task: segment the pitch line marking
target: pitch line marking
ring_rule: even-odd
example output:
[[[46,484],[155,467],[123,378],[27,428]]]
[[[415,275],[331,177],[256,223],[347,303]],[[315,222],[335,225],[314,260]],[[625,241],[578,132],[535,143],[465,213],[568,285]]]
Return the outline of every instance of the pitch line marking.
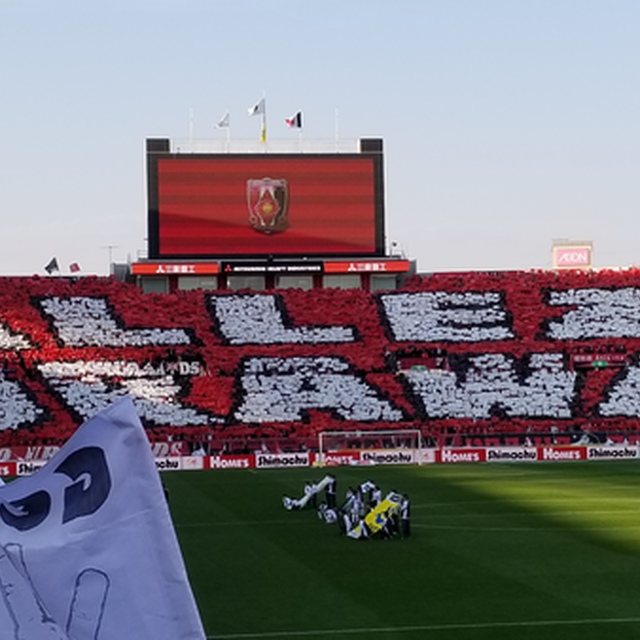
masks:
[[[516,505],[531,504],[548,504],[552,505],[566,503],[576,503],[577,497],[573,496],[546,498],[534,498],[520,497],[516,496],[505,496],[507,500],[513,501]],[[412,505],[412,509],[431,509],[449,507],[456,507],[470,505],[477,505],[482,506],[496,502],[489,498],[485,500],[473,500],[453,502],[434,502]],[[636,496],[605,496],[598,498],[589,496],[589,501],[594,503],[601,502],[609,503],[618,501],[624,503],[640,501],[640,497]],[[637,487],[633,489],[637,492]]]
[[[450,524],[452,525],[438,524],[431,522],[427,523],[413,519],[411,527],[433,530],[442,530],[494,532],[515,532],[544,531],[551,532],[565,530],[564,526],[550,527],[503,526],[491,527],[474,525]],[[175,524],[176,529],[193,529],[205,527],[231,528],[249,525],[280,525],[289,527],[296,526],[317,526],[317,522],[294,522],[283,520],[277,521],[209,522]],[[593,531],[624,530],[634,530],[640,528],[640,524],[618,525],[605,525],[583,526],[581,530]]]
[[[433,516],[433,518],[412,518],[412,527],[435,530],[486,531],[551,531],[566,530],[562,525],[554,526],[502,526],[492,527],[470,524],[445,524],[434,522],[433,519],[437,518],[441,521],[449,518],[449,516]],[[208,527],[227,528],[262,525],[280,525],[289,527],[298,526],[317,526],[317,521],[313,520],[298,521],[284,520],[257,520],[255,521],[215,521],[180,523],[175,524],[176,529],[190,529]],[[625,525],[618,524],[612,525],[604,525],[582,526],[581,529],[588,530],[632,530],[640,528],[640,524],[629,523]]]
[[[564,510],[560,512],[554,511],[545,512],[527,511],[517,512],[512,510],[488,513],[440,513],[428,514],[427,519],[451,520],[460,519],[483,519],[507,516],[530,517],[548,516],[555,517],[558,513],[562,516],[603,515],[622,514],[637,517],[637,510],[629,509],[611,509],[589,510],[591,509],[578,510]]]
[[[440,525],[416,523],[411,523],[412,528],[418,528],[432,530],[447,530],[477,532],[506,532],[510,533],[515,532],[549,532],[566,531],[566,528],[561,526],[555,527],[487,527],[468,525],[470,526],[448,525]],[[580,531],[608,531],[612,530],[617,531],[635,530],[640,528],[640,524],[623,526],[618,525],[604,526],[586,526],[580,527]]]
[[[640,623],[640,617],[614,618],[590,619],[499,622],[426,625],[399,627],[362,628],[297,631],[267,632],[251,633],[238,633],[218,635],[208,635],[206,640],[238,640],[245,639],[307,637],[313,637],[383,633],[394,633],[483,629],[538,627],[567,626],[622,624],[633,624]]]

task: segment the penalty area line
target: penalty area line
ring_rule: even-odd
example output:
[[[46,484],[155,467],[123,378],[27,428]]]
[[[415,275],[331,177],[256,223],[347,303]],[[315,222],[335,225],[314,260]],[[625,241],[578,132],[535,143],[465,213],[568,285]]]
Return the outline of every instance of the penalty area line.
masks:
[[[600,618],[565,620],[553,620],[498,622],[426,625],[393,627],[338,629],[295,631],[239,633],[206,636],[208,640],[232,640],[251,639],[319,637],[383,633],[403,633],[433,631],[443,631],[512,628],[595,625],[631,624],[640,623],[640,617],[631,617],[627,618]]]

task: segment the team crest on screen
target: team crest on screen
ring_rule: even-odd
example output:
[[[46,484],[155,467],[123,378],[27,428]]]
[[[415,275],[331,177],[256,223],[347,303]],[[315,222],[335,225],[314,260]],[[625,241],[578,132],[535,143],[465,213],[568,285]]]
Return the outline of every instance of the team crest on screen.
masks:
[[[267,177],[260,179],[247,179],[247,194],[249,213],[249,224],[255,230],[266,234],[270,234],[284,231],[289,226],[288,217],[288,187],[286,179],[272,179]]]

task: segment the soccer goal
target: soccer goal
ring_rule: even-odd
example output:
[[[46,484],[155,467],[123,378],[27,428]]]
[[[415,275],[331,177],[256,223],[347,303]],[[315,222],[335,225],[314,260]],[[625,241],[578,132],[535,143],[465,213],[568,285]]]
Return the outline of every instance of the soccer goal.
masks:
[[[386,461],[395,455],[399,462],[422,464],[424,458],[423,453],[424,446],[421,431],[416,429],[399,429],[395,430],[383,430],[329,431],[319,432],[318,437],[318,466],[324,466],[327,454],[350,451],[359,451],[363,464],[375,464],[377,460]]]

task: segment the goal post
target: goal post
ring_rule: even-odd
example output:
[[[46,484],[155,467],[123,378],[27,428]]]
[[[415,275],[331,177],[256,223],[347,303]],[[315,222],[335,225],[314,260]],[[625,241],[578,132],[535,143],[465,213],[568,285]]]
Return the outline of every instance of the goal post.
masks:
[[[422,465],[424,444],[422,434],[419,429],[395,429],[393,430],[361,430],[339,431],[323,431],[318,434],[318,466],[325,466],[325,456],[332,452],[336,452],[354,450],[374,452],[403,451],[411,451],[413,462]]]

